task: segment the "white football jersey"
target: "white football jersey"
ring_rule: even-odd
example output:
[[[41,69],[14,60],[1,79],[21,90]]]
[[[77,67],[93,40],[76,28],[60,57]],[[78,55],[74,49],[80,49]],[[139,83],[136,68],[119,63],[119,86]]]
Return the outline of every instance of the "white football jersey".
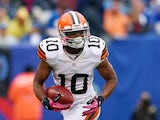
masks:
[[[90,39],[86,42],[82,52],[81,53],[76,59],[71,59],[66,53],[63,47],[63,45],[60,39],[61,38],[48,38],[42,41],[39,46],[38,51],[38,57],[46,62],[53,68],[52,73],[55,84],[64,86],[68,89],[70,90],[73,95],[74,99],[75,102],[76,100],[80,101],[82,97],[82,99],[95,96],[96,94],[94,90],[92,85],[94,76],[94,68],[98,66],[108,55],[108,51],[106,47],[105,41],[98,37],[94,36],[90,36]]]

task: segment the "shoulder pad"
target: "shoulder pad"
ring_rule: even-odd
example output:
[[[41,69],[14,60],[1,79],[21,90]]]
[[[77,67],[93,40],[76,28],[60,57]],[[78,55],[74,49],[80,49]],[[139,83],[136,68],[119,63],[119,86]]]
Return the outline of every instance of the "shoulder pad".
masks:
[[[93,36],[92,35],[88,41],[88,46],[91,51],[92,54],[96,57],[101,59],[101,60],[107,57],[108,55],[108,49],[107,49],[105,41],[99,37]]]
[[[57,56],[57,52],[59,48],[59,38],[46,38],[48,39],[44,39],[44,40],[40,42],[37,53],[39,58],[46,61],[47,59],[56,57]]]

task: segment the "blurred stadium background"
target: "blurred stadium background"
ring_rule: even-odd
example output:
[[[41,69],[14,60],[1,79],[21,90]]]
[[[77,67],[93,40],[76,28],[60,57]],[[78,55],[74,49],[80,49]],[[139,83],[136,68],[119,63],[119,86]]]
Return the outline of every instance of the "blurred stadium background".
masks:
[[[152,99],[152,103],[157,106],[158,112],[157,116],[158,120],[160,120],[160,94],[159,96],[160,89],[159,84],[160,86],[160,46],[160,34],[159,18],[160,12],[159,7],[159,1],[153,0],[143,0],[143,3],[145,3],[145,7],[143,8],[143,12],[139,13],[147,16],[145,20],[141,17],[139,18],[140,22],[139,21],[138,28],[143,26],[143,30],[136,31],[136,30],[128,31],[126,37],[113,36],[108,33],[104,30],[97,36],[103,37],[107,44],[109,51],[109,60],[113,66],[117,74],[118,78],[118,83],[117,87],[112,95],[107,99],[102,107],[102,112],[99,120],[131,120],[131,116],[139,98],[139,95],[144,91],[148,91],[151,95]],[[8,87],[9,89],[10,84],[15,76],[20,73],[28,66],[32,66],[35,71],[39,61],[37,54],[37,46],[40,41],[34,42],[25,41],[25,40],[17,43],[4,45],[3,42],[0,42],[0,120],[13,120],[11,111],[12,107],[7,97]],[[57,5],[59,7],[59,2],[64,3],[73,3],[72,6],[67,6],[67,9],[82,11],[82,6],[88,5],[86,0],[51,0],[46,0],[46,2],[39,0],[24,0],[20,1],[16,0],[2,0],[0,3],[0,8],[5,8],[10,19],[13,20],[18,7],[30,5],[33,2],[34,13],[35,17],[31,17],[33,22],[33,26],[40,28],[41,32],[39,32],[42,38],[46,38],[51,34],[54,36],[49,28],[53,28],[53,25],[50,26],[46,24],[49,23],[49,18],[53,19],[52,14],[54,17],[55,13],[51,10],[55,10]],[[42,108],[43,113],[42,120],[61,120],[62,118],[60,114],[56,112],[46,110]],[[103,7],[98,6],[98,9],[102,18],[104,12],[100,11],[102,7],[103,11],[108,10],[111,6],[111,1],[107,0],[102,0],[97,3],[99,4],[100,2]],[[98,92],[102,89],[104,81],[102,79],[99,75],[95,69],[95,81],[94,83]],[[126,14],[128,14],[130,10],[130,3],[126,0],[121,0],[122,7],[122,11]],[[149,18],[144,11],[149,10],[151,14],[154,6],[154,13],[158,13],[156,15],[150,14]],[[46,84],[48,86],[54,84],[50,75]],[[4,29],[6,24],[9,25],[5,20],[5,24],[0,20],[0,28]],[[33,14],[29,6],[28,11]],[[21,37],[23,38],[27,33],[26,33]],[[148,23],[143,21],[148,20]],[[27,107],[32,108],[32,105]],[[101,26],[100,29],[104,29]],[[20,38],[15,38],[20,40]],[[24,14],[21,16],[24,17]],[[89,2],[92,0],[88,0]],[[34,6],[36,3],[36,7]],[[43,13],[39,14],[43,11]],[[94,24],[91,28],[93,28]]]

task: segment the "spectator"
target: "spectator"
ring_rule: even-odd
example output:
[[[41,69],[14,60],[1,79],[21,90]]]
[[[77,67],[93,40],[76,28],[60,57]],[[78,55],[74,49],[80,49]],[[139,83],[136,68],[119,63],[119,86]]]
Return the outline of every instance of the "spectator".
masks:
[[[8,26],[7,30],[9,34],[14,36],[18,39],[21,39],[21,37],[28,33],[30,32],[28,31],[30,31],[32,27],[32,22],[30,21],[32,21],[30,16],[26,8],[24,7],[20,7],[17,11],[15,16],[11,21]]]
[[[43,10],[49,10],[54,8],[55,7],[53,3],[53,1],[58,1],[56,0],[45,0],[45,3],[44,0],[35,0],[34,5],[34,6],[38,6],[39,7]]]
[[[32,9],[32,19],[33,17],[34,21],[36,21],[40,24],[41,24],[42,27],[46,27],[45,26],[48,21],[50,17],[50,10],[42,9],[41,6],[35,5]],[[43,16],[44,17],[41,16],[42,14]]]
[[[104,31],[102,25],[102,18],[101,13],[99,9],[98,2],[95,0],[88,0],[86,4],[82,7],[80,11],[85,17],[89,23],[90,27],[90,30],[91,34],[101,37],[103,37],[104,33]]]
[[[40,43],[43,38],[43,36],[41,32],[41,25],[37,22],[33,22],[31,31],[27,34],[23,36],[21,40],[20,39],[21,44],[31,45],[32,46],[36,46]]]
[[[157,115],[157,111],[155,106],[151,103],[151,98],[150,93],[149,93],[145,91],[146,92],[143,92],[141,93],[139,102],[136,107],[132,115],[132,120],[157,120],[157,116],[155,115]]]
[[[131,20],[131,25],[129,31],[129,32],[134,33],[142,33],[150,31],[151,27],[150,29],[151,25],[150,27],[150,21],[149,19],[150,17],[148,13],[149,13],[147,9],[146,10],[146,6],[145,3],[141,0],[131,0],[131,13],[130,11],[129,16]]]
[[[122,12],[121,11],[120,9],[121,5],[121,1],[119,0],[113,0],[111,6],[111,8],[107,9],[104,11],[103,20],[103,27],[105,31],[109,36],[109,37],[117,39],[121,39],[127,37],[128,33],[128,28],[130,24],[130,20],[128,16]]]
[[[77,7],[77,4],[78,4],[78,0],[57,0],[57,1],[60,1],[60,3],[66,4],[67,8],[71,10],[76,10]],[[55,0],[56,1],[56,0]]]
[[[30,14],[31,14],[32,8],[34,5],[35,0],[21,0],[23,6],[26,6],[27,9]]]
[[[4,24],[8,25],[9,21],[10,21],[10,17],[8,16],[7,11],[5,8],[1,7],[0,8],[0,23],[4,23]]]
[[[155,31],[159,36],[160,34],[160,1],[158,0],[150,0],[149,8],[151,12],[151,16],[152,15],[150,19],[151,21],[152,26],[153,24],[153,30],[155,30]]]
[[[1,48],[2,46],[6,47],[11,46],[18,44],[18,40],[13,36],[12,35],[8,35],[8,34],[6,30],[7,25],[4,23],[0,23],[0,44]]]
[[[41,120],[42,116],[42,112],[41,103],[38,101],[33,92],[33,81],[35,74],[32,69],[31,67],[27,67],[25,71],[21,73],[17,74],[10,85],[8,92],[8,97],[10,101],[12,104],[13,116],[13,120]]]
[[[55,1],[55,5],[56,7],[52,10],[51,11],[51,16],[48,21],[46,25],[46,35],[49,36],[55,37],[59,36],[59,34],[57,28],[57,23],[59,18],[62,14],[68,10],[68,8],[67,4],[63,2],[63,0],[62,1],[61,3],[61,0],[56,2]]]
[[[12,20],[14,18],[17,11],[21,6],[22,8],[22,0],[5,0],[8,1],[8,6],[7,10],[10,17]]]

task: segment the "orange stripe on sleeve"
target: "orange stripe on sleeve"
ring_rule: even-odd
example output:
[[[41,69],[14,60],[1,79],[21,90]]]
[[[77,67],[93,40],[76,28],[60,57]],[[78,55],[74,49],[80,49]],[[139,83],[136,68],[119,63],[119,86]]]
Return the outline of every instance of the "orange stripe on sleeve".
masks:
[[[38,55],[40,59],[45,60],[46,60],[46,55],[45,54],[39,46],[38,48],[37,55]]]
[[[103,52],[102,53],[101,60],[102,60],[108,56],[108,52],[107,48],[104,48]]]

